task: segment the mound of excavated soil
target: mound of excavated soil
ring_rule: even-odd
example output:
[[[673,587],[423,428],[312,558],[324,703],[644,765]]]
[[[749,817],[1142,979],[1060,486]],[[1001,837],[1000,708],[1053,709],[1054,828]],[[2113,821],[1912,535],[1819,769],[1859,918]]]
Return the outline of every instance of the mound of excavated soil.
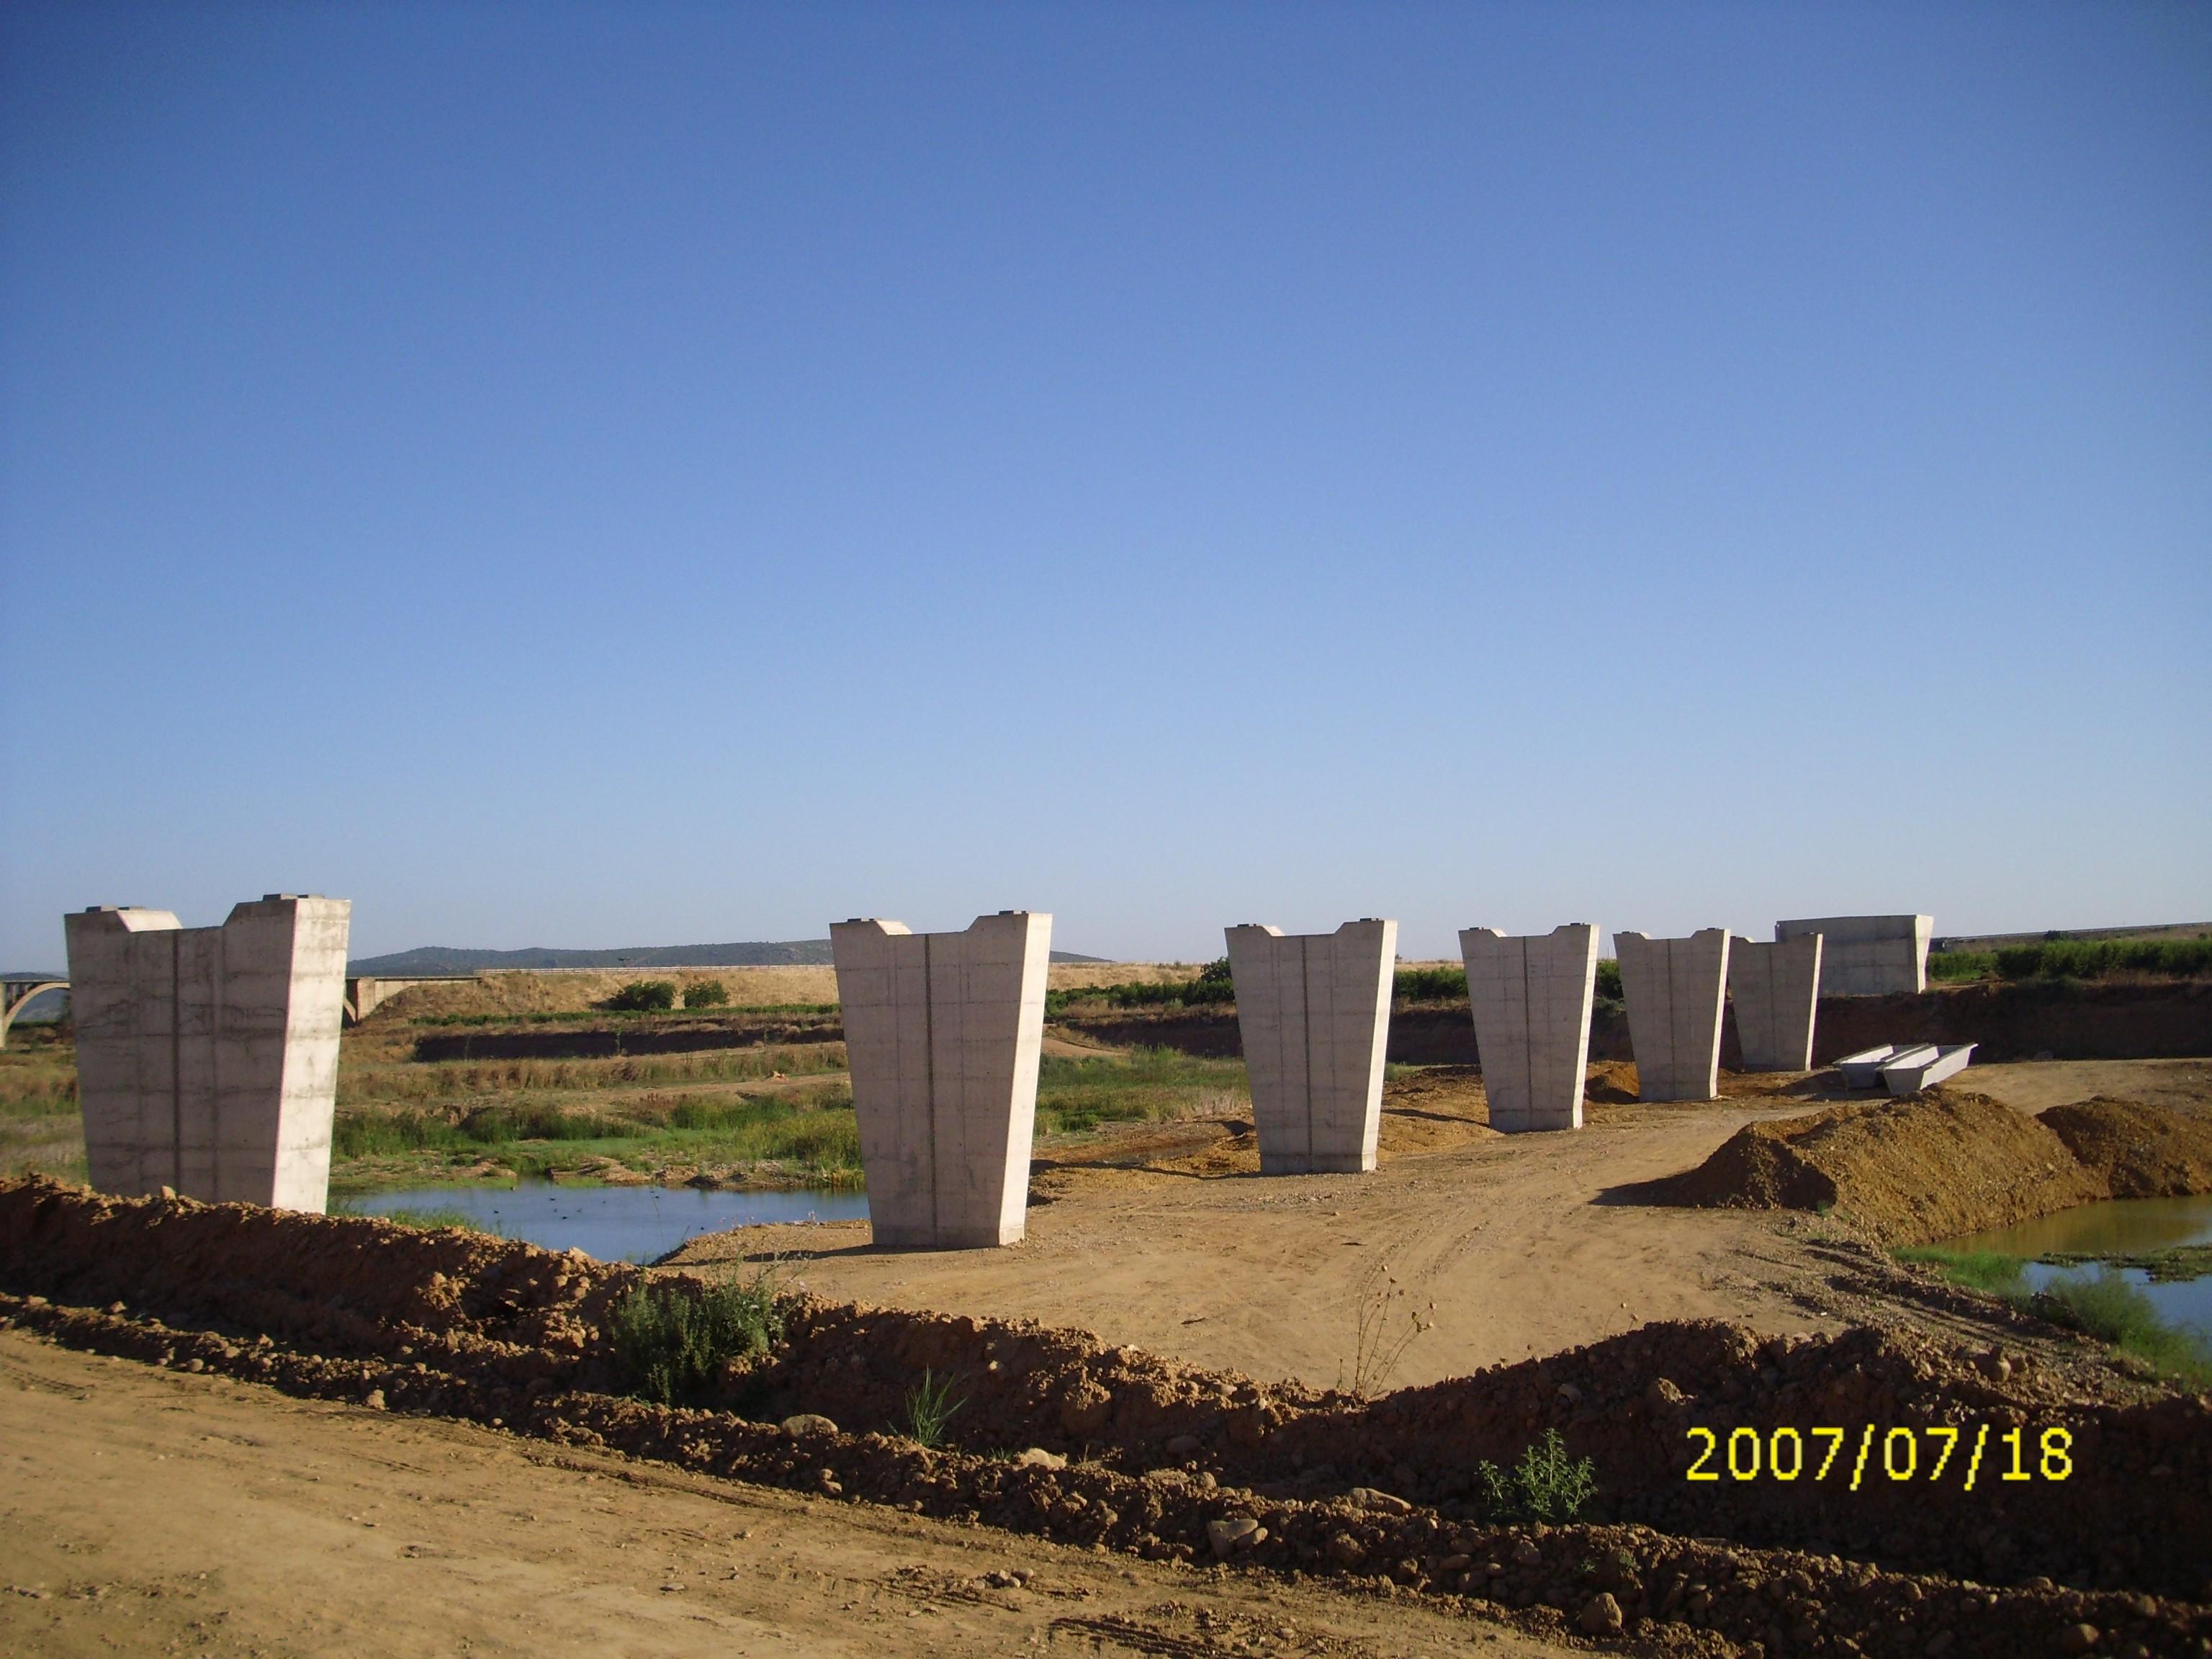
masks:
[[[1939,1091],[1906,1099],[1838,1106],[1802,1118],[1746,1126],[1697,1168],[1645,1189],[1660,1201],[1697,1207],[1836,1209],[1888,1244],[1917,1243],[2011,1224],[2111,1195],[2102,1176],[2083,1166],[2054,1128],[1978,1094]]]
[[[2212,1608],[2160,1610],[2133,1590],[2200,1597],[2212,1548],[2212,1398],[2173,1396],[2130,1405],[2079,1396],[2055,1373],[1993,1366],[1905,1331],[1770,1340],[1715,1322],[1653,1324],[1581,1349],[1370,1399],[1195,1368],[1071,1329],[792,1297],[784,1341],[761,1362],[731,1370],[704,1408],[671,1412],[623,1398],[605,1315],[639,1271],[477,1237],[185,1200],[111,1199],[37,1179],[0,1185],[0,1315],[78,1346],[391,1409],[465,1417],[541,1436],[605,1444],[727,1476],[878,1501],[1157,1556],[1210,1554],[1209,1522],[1259,1520],[1245,1549],[1256,1565],[1392,1577],[1401,1585],[1573,1610],[1589,1600],[1591,1562],[1619,1543],[1632,1553],[1614,1594],[1638,1616],[1678,1617],[1690,1582],[1715,1587],[1707,1625],[1736,1640],[1762,1639],[1778,1613],[1760,1582],[1796,1574],[1842,1654],[1921,1656],[1928,1631],[1900,1632],[1896,1597],[1948,1596],[1964,1618],[1959,1659],[2047,1651],[2066,1623],[2139,1620],[2151,1638],[2212,1638]],[[2077,1449],[2069,1480],[1914,1480],[1686,1482],[1696,1438],[1837,1425],[1870,1443],[1893,1425],[1949,1425],[1991,1440],[2014,1424],[2065,1430]],[[1578,1527],[1517,1542],[1483,1517],[1480,1462],[1510,1464],[1548,1428],[1596,1465],[1598,1520],[1664,1529],[1628,1539]],[[958,1404],[947,1449],[872,1431],[897,1421],[924,1370],[950,1383]],[[1971,1586],[1905,1585],[1839,1557],[2017,1586],[2002,1601]],[[1811,1551],[1785,1565],[1729,1559],[1744,1545]],[[2097,1583],[2098,1594],[2055,1589],[2038,1578]]]
[[[2102,1181],[2115,1198],[2173,1196],[2212,1193],[2212,1116],[2102,1097],[2046,1109],[2038,1120],[2057,1136],[2080,1162]]]

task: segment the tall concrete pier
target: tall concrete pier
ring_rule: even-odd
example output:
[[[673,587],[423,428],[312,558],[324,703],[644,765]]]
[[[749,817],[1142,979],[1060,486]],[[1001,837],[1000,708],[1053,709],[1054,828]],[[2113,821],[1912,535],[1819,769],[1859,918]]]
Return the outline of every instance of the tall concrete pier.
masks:
[[[1755,1072],[1804,1072],[1811,1068],[1824,937],[1815,933],[1765,945],[1738,937],[1730,941],[1727,971],[1730,1001],[1734,1006],[1745,1070]]]
[[[1381,1095],[1397,939],[1396,921],[1365,918],[1327,934],[1286,936],[1273,926],[1242,925],[1224,930],[1264,1175],[1369,1171],[1376,1167]]]
[[[1820,994],[1825,996],[1917,994],[1926,990],[1926,964],[1932,936],[1932,917],[1918,915],[1801,919],[1777,921],[1774,935],[1778,942],[1818,933],[1823,937]]]
[[[897,921],[858,919],[832,925],[830,933],[875,1242],[886,1248],[959,1249],[1011,1244],[1024,1237],[1052,921],[1048,914],[1008,911],[978,918],[963,932],[915,935]]]
[[[1599,931],[1591,924],[1568,924],[1539,936],[1506,936],[1492,929],[1473,928],[1459,933],[1491,1127],[1506,1133],[1582,1127]]]
[[[181,1194],[212,1201],[240,1200],[319,1213],[326,1204],[350,902],[313,896],[274,895],[237,905],[222,927],[184,929],[172,912],[100,907],[65,917],[81,1102],[91,1184],[103,1192],[144,1195],[167,1186]]]
[[[1723,928],[1702,930],[1687,938],[1653,939],[1633,931],[1614,935],[1639,1083],[1639,1098],[1645,1101],[1708,1100],[1717,1096],[1722,1027],[1728,971],[1729,935]]]

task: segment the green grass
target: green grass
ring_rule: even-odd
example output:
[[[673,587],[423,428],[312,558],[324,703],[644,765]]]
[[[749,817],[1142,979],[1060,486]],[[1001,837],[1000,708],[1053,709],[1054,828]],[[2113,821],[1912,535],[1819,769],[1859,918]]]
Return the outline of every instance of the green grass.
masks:
[[[337,1093],[337,1105],[465,1101],[468,1098],[608,1090],[622,1086],[764,1080],[779,1073],[789,1078],[843,1070],[847,1055],[842,1043],[798,1043],[767,1048],[562,1059],[416,1060],[342,1060]]]
[[[2022,1257],[1994,1251],[1961,1251],[1940,1246],[1902,1247],[1893,1253],[1900,1261],[1934,1267],[1949,1282],[2006,1299],[2024,1301],[2027,1294]]]
[[[27,1042],[23,1026],[10,1030],[9,1048],[0,1051],[0,1117],[42,1117],[76,1113],[79,1107],[73,1048],[57,1043],[43,1032],[35,1032]]]
[[[1249,1097],[1245,1069],[1241,1060],[1200,1058],[1164,1048],[1139,1048],[1122,1057],[1079,1058],[1048,1055],[1040,1066],[1036,1127],[1041,1134],[1087,1130],[1104,1122],[1158,1121],[1193,1115],[1212,1107],[1241,1106]]]
[[[471,1168],[489,1161],[527,1179],[584,1170],[599,1159],[611,1158],[630,1168],[680,1166],[727,1168],[774,1163],[783,1178],[810,1186],[856,1187],[862,1182],[859,1140],[848,1091],[831,1086],[812,1100],[791,1097],[655,1097],[571,1111],[527,1102],[478,1108],[456,1115],[424,1109],[341,1110],[334,1124],[335,1180],[357,1185],[360,1172],[342,1166],[369,1160],[400,1161],[403,1169],[379,1173],[377,1184],[438,1177],[441,1169]]]
[[[1992,1251],[1961,1251],[1938,1246],[1901,1248],[1893,1253],[1899,1260],[1934,1267],[1950,1282],[1996,1297],[2021,1310],[2087,1333],[2164,1375],[2199,1388],[2212,1383],[2212,1336],[2166,1323],[2140,1290],[2100,1264],[2094,1273],[2063,1273],[2048,1281],[2040,1291],[2031,1291],[2024,1271],[2026,1258]]]
[[[749,1282],[703,1286],[682,1281],[638,1285],[617,1304],[611,1322],[611,1340],[628,1389],[635,1397],[665,1405],[692,1403],[711,1395],[727,1362],[764,1355],[783,1337],[783,1303],[770,1270],[764,1270]]]

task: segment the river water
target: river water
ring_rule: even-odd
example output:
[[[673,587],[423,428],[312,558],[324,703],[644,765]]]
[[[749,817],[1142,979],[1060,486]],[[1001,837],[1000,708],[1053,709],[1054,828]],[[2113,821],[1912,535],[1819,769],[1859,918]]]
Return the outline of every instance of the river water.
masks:
[[[345,1200],[347,1212],[378,1216],[397,1210],[460,1212],[483,1230],[559,1251],[574,1248],[601,1260],[651,1261],[695,1236],[746,1224],[867,1218],[866,1193],[822,1189],[788,1191],[730,1191],[659,1187],[584,1187],[531,1182],[500,1187],[442,1187],[377,1193]]]
[[[1995,1251],[2030,1259],[2024,1271],[2031,1287],[2039,1289],[2061,1273],[2096,1273],[2097,1267],[2063,1268],[2033,1261],[2034,1256],[2053,1253],[2148,1252],[2185,1244],[2212,1243],[2212,1195],[2179,1198],[2112,1200],[2084,1206],[2004,1227],[1943,1241],[1946,1249]],[[2212,1335],[2212,1275],[2166,1284],[2152,1284],[2142,1269],[2125,1269],[2122,1276],[2142,1292],[2167,1322],[2188,1324]]]

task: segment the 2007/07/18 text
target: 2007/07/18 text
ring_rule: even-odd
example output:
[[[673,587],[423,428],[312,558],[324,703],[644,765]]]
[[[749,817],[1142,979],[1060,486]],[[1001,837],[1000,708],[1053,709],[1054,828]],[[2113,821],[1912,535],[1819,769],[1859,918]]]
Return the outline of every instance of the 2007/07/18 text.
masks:
[[[1716,1430],[1694,1425],[1685,1431],[1694,1446],[1702,1443],[1685,1476],[1690,1482],[1771,1480],[1785,1483],[1804,1478],[1824,1482],[1835,1469],[1840,1451],[1852,1437],[1841,1427],[1778,1428],[1764,1437],[1755,1428],[1735,1428],[1724,1443]],[[1857,1492],[1870,1474],[1893,1482],[1941,1481],[1966,1431],[1955,1426],[1891,1427],[1881,1435],[1879,1462],[1875,1462],[1876,1428],[1870,1423],[1863,1427],[1850,1467],[1849,1490]],[[2056,1426],[2043,1430],[2030,1447],[2021,1427],[2005,1429],[1996,1437],[1995,1479],[2003,1482],[2064,1481],[2073,1474],[2070,1432]],[[1963,1462],[1963,1491],[1973,1491],[1990,1449],[1991,1425],[1982,1424]],[[1923,1440],[1932,1443],[1927,1457],[1923,1455]]]

